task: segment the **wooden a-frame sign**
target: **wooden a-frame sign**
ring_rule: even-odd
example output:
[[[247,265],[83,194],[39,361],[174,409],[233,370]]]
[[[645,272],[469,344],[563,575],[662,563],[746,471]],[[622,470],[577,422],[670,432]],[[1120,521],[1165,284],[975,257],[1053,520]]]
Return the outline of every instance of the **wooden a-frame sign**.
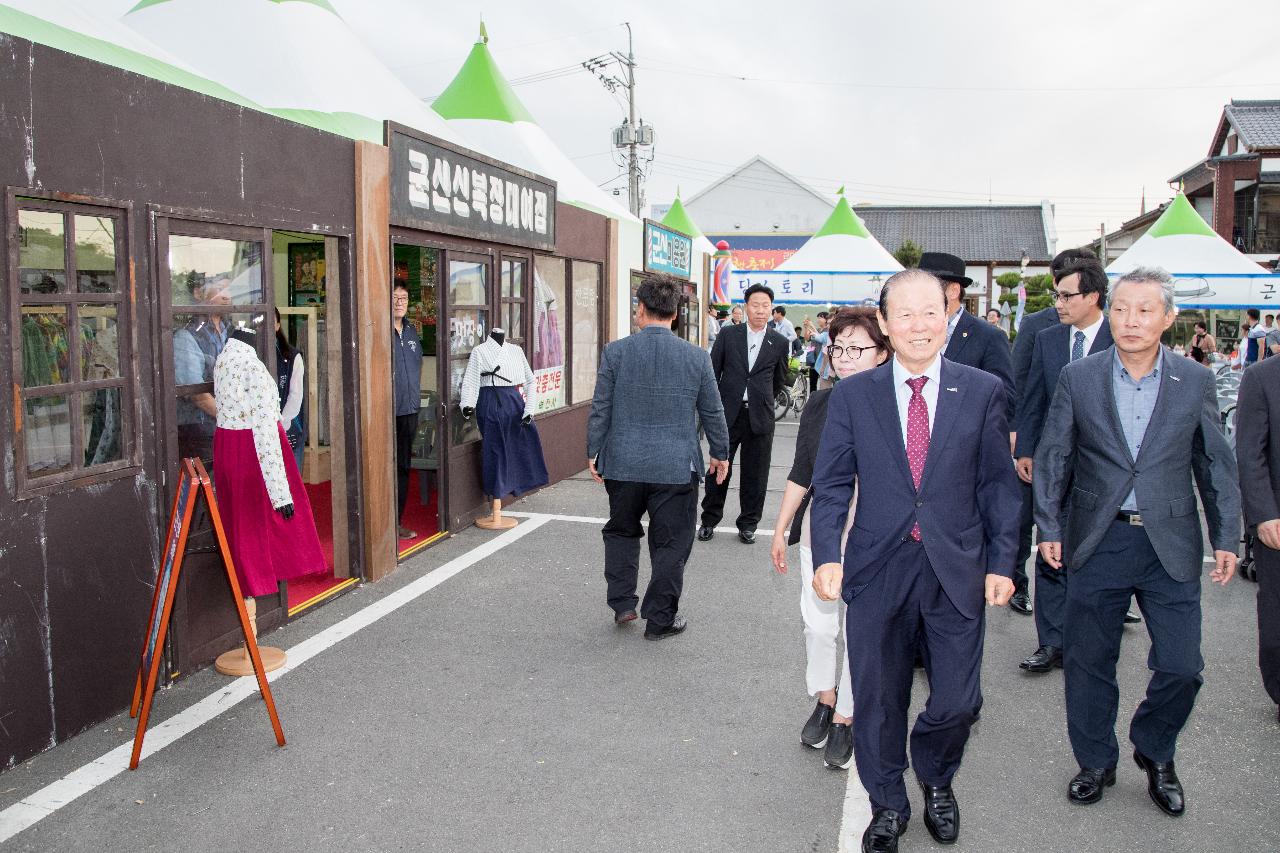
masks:
[[[172,514],[157,576],[147,633],[145,637],[130,712],[138,721],[129,770],[137,769],[158,676],[161,656],[159,652],[165,640],[196,500],[203,493],[217,538],[234,603],[238,613],[246,644],[279,746],[285,746],[285,739],[260,656],[255,636],[243,600],[209,476],[199,457],[182,459]]]

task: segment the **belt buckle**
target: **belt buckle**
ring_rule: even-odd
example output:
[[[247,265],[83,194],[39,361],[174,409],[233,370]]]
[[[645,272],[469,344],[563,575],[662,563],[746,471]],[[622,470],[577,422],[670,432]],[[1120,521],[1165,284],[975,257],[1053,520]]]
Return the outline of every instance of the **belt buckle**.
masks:
[[[1145,525],[1139,513],[1131,513],[1128,517],[1128,525],[1135,526],[1141,527]]]

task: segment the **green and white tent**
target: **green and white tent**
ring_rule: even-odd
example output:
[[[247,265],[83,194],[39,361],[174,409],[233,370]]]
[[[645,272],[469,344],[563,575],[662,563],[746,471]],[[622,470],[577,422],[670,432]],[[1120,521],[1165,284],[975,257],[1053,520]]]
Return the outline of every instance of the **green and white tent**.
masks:
[[[695,252],[701,252],[707,255],[715,255],[716,248],[696,225],[691,218],[682,202],[678,188],[676,196],[670,209],[661,221],[662,225],[688,235],[693,238],[693,247]]]
[[[382,121],[387,118],[464,146],[467,141],[417,98],[358,37],[326,0],[140,0],[122,19],[126,25],[201,74],[247,96],[275,114],[352,138],[383,142]]]
[[[446,88],[432,103],[432,108],[477,149],[495,158],[556,181],[558,200],[625,221],[640,222],[569,160],[537,123],[499,70],[487,46],[488,37],[482,25],[481,35],[457,74]]]
[[[1280,277],[1267,272],[1232,246],[1212,229],[1197,212],[1181,191],[1150,229],[1105,270],[1114,279],[1139,267],[1160,267],[1175,277],[1175,300],[1180,307],[1204,309],[1242,309],[1252,307],[1275,307],[1280,301],[1276,286],[1280,281]]]
[[[731,298],[740,302],[742,293],[752,284],[761,283],[772,287],[777,302],[851,305],[876,304],[883,279],[904,268],[872,235],[848,203],[841,188],[835,208],[821,228],[793,255],[770,271],[734,270],[732,274]]]

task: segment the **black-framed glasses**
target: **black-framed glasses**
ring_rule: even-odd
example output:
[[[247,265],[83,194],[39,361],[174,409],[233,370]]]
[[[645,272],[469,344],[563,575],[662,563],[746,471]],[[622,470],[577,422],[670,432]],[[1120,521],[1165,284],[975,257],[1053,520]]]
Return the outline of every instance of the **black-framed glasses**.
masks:
[[[1082,295],[1081,292],[1074,292],[1054,291],[1053,296],[1055,302],[1069,302],[1071,298]]]
[[[832,344],[826,347],[827,354],[833,359],[838,359],[847,354],[852,358],[859,358],[864,352],[879,349],[875,345],[863,347],[851,345],[843,346]]]

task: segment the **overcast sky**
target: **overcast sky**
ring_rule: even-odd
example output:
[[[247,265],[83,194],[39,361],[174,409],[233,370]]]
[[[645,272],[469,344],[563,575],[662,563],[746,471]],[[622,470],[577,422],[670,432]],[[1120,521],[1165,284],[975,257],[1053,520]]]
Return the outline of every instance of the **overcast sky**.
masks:
[[[640,114],[656,128],[657,141],[645,191],[648,204],[669,202],[679,184],[686,198],[758,152],[830,196],[844,183],[851,201],[923,204],[1050,201],[1055,202],[1061,247],[1079,244],[1139,213],[1144,186],[1149,206],[1171,197],[1166,180],[1205,155],[1222,106],[1231,99],[1280,97],[1280,9],[1274,0],[1236,0],[1225,15],[1205,1],[1017,0],[855,2],[662,0],[626,4],[583,0],[491,0],[482,4],[418,0],[330,0],[356,32],[422,97],[437,95],[471,50],[482,10],[494,57],[528,108],[569,157],[597,182],[626,190],[608,135],[626,113],[622,94],[612,95],[585,69],[526,84],[519,79],[572,66],[612,50],[627,51],[626,19],[634,31]]]

